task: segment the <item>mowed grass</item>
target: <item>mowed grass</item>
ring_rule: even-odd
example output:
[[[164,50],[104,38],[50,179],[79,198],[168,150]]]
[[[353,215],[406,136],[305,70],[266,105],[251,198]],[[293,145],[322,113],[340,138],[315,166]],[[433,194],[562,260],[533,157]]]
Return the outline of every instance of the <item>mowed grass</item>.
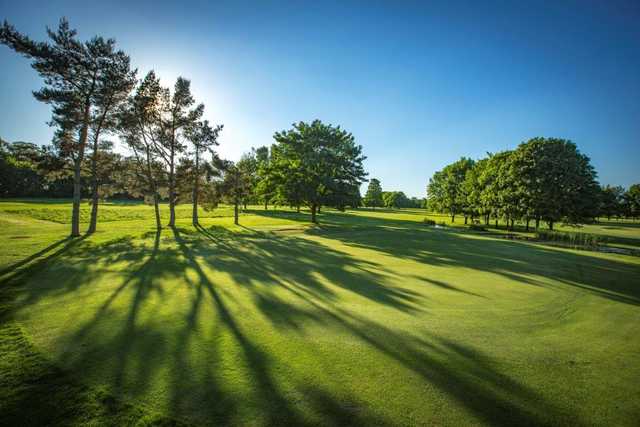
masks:
[[[640,257],[573,250],[489,237],[455,228],[439,229],[422,226],[423,210],[322,211],[320,227],[308,227],[308,213],[253,207],[241,216],[241,227],[232,226],[231,210],[225,207],[207,214],[200,229],[190,225],[190,206],[180,206],[178,228],[154,231],[152,207],[134,204],[111,204],[100,207],[104,220],[94,236],[68,240],[67,202],[9,202],[0,202],[0,260],[3,327],[0,338],[0,424],[20,425],[47,421],[66,424],[84,424],[329,425],[636,425],[640,412]],[[640,239],[638,228],[627,227],[624,238]]]

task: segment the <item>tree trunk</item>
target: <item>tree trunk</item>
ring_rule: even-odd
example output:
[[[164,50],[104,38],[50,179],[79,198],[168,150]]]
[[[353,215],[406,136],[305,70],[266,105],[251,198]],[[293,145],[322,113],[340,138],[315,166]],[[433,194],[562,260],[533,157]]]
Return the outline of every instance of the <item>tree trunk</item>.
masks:
[[[193,226],[197,226],[199,224],[198,211],[199,184],[199,156],[197,149],[196,147],[195,162],[195,174],[194,172],[195,177],[193,191],[192,199],[193,205],[192,222]]]
[[[243,210],[246,211],[247,209],[247,203],[245,202],[243,202]]]
[[[98,142],[98,138],[95,137],[93,147],[93,155],[91,164],[92,182],[92,207],[89,227],[87,231],[88,234],[94,233],[97,228],[97,219],[98,209],[99,193],[97,173],[97,158]]]
[[[297,213],[300,213],[300,205],[297,205],[296,208]]]
[[[193,200],[192,225],[196,226],[199,224],[198,211],[198,200],[197,191],[198,190],[194,189]]]
[[[159,205],[159,197],[154,187],[154,193],[153,197],[154,203],[154,209],[155,213],[156,225],[157,230],[159,230],[162,228],[160,216]]]
[[[74,166],[73,198],[72,213],[72,225],[71,236],[76,237],[80,236],[80,230],[79,225],[81,194],[81,170],[80,161],[76,160]]]
[[[239,224],[239,200],[236,198],[234,201],[234,224],[237,225]]]
[[[317,206],[314,202],[311,207],[311,219],[312,223],[317,223],[316,213],[317,207]]]
[[[538,216],[536,216],[535,221],[535,230],[537,231],[539,228],[540,221],[540,217]]]
[[[161,230],[162,227],[161,222],[159,206],[159,196],[157,190],[157,186],[153,174],[152,168],[151,153],[151,149],[147,144],[146,149],[146,155],[147,175],[148,183],[150,187],[153,199],[154,206],[154,210],[156,222],[156,226],[157,230]]]
[[[265,211],[268,210],[268,201],[269,200],[265,199],[264,204],[264,209]]]
[[[455,214],[452,213],[451,216],[451,223],[454,223],[455,221]]]
[[[495,228],[498,229],[498,220],[496,217],[495,222]]]
[[[321,205],[318,205],[317,209],[317,213],[320,214],[321,212]]]
[[[528,232],[529,232],[529,228],[530,220],[528,217],[526,220],[526,226],[525,231]]]
[[[488,226],[489,226],[489,220],[490,222],[489,214],[486,214],[485,217],[485,225]]]
[[[465,214],[464,219],[464,224],[467,225],[468,223],[468,218]]]
[[[511,219],[510,224],[510,228],[512,232],[514,229],[514,221],[515,223],[514,219]]]
[[[552,220],[550,221],[548,221],[548,225],[550,230],[553,230],[554,221]]]
[[[80,220],[81,188],[81,168],[84,155],[84,151],[88,136],[91,103],[86,99],[83,117],[83,125],[81,129],[78,144],[78,150],[74,164],[73,200],[72,211],[71,237],[80,237],[80,230],[79,226]]]
[[[98,129],[93,142],[93,154],[91,162],[92,186],[92,207],[89,227],[87,231],[88,234],[94,233],[97,229],[97,216],[98,212],[99,192],[99,187],[97,173],[98,152],[99,134],[99,129]]]
[[[174,158],[174,153],[172,148],[170,160],[169,181],[169,204],[170,212],[169,227],[175,227],[175,221],[176,217],[175,212],[175,181]]]
[[[91,234],[95,232],[97,228],[98,202],[99,204],[99,190],[97,180],[92,183],[92,206],[89,229],[88,227],[87,233]]]

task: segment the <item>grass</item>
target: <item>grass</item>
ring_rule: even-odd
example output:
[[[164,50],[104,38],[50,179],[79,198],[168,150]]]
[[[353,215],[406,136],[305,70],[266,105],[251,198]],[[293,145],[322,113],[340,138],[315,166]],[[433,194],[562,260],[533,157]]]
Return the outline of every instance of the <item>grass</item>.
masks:
[[[308,213],[253,208],[241,216],[241,226],[234,227],[228,207],[211,212],[197,229],[190,226],[190,206],[179,207],[178,228],[155,233],[150,206],[119,204],[100,206],[105,219],[94,236],[69,241],[65,212],[68,203],[0,202],[0,274],[3,326],[0,332],[0,425],[20,425],[47,421],[58,424],[148,424],[311,425],[469,425],[635,425],[640,414],[640,339],[640,257],[574,250],[469,233],[456,226],[440,229],[424,226],[422,210],[322,211],[320,227],[308,227]],[[640,228],[609,230],[600,225],[602,234],[613,231],[632,241],[640,240]]]

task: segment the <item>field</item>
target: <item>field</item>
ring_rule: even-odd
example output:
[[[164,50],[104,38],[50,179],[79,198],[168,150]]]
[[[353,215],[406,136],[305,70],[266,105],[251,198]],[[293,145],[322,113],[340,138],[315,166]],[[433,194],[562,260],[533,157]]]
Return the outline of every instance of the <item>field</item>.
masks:
[[[422,210],[322,211],[319,227],[308,227],[308,213],[252,207],[240,217],[241,226],[233,226],[230,207],[202,213],[202,228],[191,227],[190,206],[179,206],[177,228],[154,231],[151,207],[133,203],[102,204],[98,233],[85,238],[68,240],[70,206],[66,201],[0,201],[0,286],[2,325],[0,329],[0,425],[51,423],[75,424],[341,425],[636,425],[640,416],[640,257],[563,248],[470,232],[461,227],[426,227]],[[584,227],[586,232],[605,235],[630,247],[640,247],[640,223],[616,221]]]

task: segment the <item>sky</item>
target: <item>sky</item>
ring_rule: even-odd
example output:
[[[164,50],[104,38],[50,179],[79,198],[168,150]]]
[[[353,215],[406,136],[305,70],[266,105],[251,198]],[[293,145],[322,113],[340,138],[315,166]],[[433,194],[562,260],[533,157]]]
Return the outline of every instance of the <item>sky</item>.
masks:
[[[191,80],[195,98],[206,105],[205,118],[224,125],[219,151],[223,157],[237,159],[252,147],[272,144],[274,132],[290,128],[293,122],[319,120],[348,129],[363,147],[369,177],[380,178],[384,190],[397,190],[422,198],[430,175],[461,156],[480,158],[488,153],[512,148],[535,136],[569,138],[591,159],[603,184],[628,186],[640,179],[640,1],[498,1],[494,2],[424,1],[289,1],[116,2],[0,0],[0,17],[37,40],[45,40],[45,27],[55,27],[63,15],[85,40],[95,35],[116,38],[119,47],[129,54],[141,77],[153,68],[167,87],[180,75]],[[0,45],[0,138],[48,144],[51,140],[50,107],[35,100],[31,93],[43,84],[27,60]]]

